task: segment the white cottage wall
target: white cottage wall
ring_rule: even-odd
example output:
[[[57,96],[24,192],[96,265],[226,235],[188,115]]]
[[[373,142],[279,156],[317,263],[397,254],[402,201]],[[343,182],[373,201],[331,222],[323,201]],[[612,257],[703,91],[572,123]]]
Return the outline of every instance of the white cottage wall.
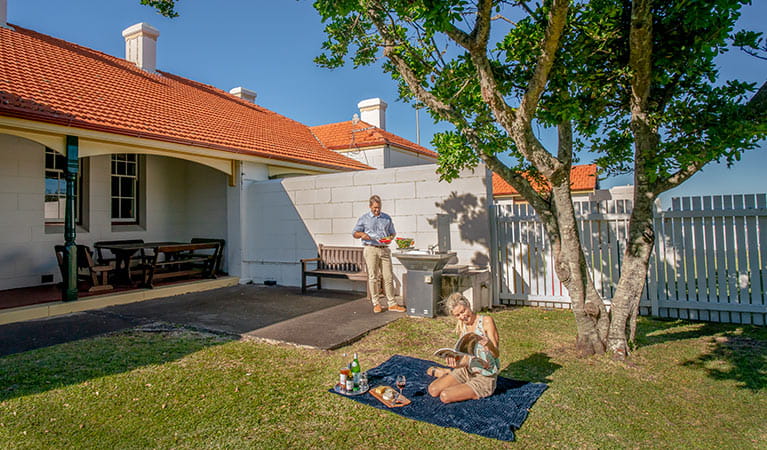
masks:
[[[419,165],[434,164],[434,159],[426,156],[404,151],[395,147],[389,147],[389,162],[387,167],[402,167]]]
[[[359,246],[361,242],[352,238],[352,229],[360,216],[368,211],[368,199],[376,193],[382,197],[382,210],[393,217],[399,237],[414,237],[417,247],[424,248],[437,243],[436,220],[438,214],[448,214],[452,217],[451,234],[452,250],[458,252],[458,264],[488,266],[489,262],[489,225],[487,215],[485,169],[463,172],[461,178],[451,183],[440,182],[434,165],[419,166],[300,177],[251,183],[248,187],[244,236],[243,281],[263,282],[271,279],[282,285],[300,286],[300,259],[316,257],[317,244]],[[323,280],[323,286],[330,288],[364,290],[364,284],[340,280]],[[394,257],[396,284],[399,290],[404,269]]]
[[[186,177],[187,181],[185,195],[187,207],[184,221],[187,228],[187,235],[190,239],[195,237],[227,239],[227,204],[225,200],[227,194],[228,176],[209,167],[197,164],[188,164],[186,168]]]
[[[340,153],[347,157],[358,161],[371,167],[378,169],[382,169],[386,167],[387,160],[385,151],[385,147],[373,147],[350,151],[340,151]]]

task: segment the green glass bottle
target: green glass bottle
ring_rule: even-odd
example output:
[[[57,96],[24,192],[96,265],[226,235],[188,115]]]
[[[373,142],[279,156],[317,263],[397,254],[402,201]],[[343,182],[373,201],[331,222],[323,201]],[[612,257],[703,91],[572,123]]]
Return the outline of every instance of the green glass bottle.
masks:
[[[354,386],[354,390],[357,391],[359,390],[359,382],[360,374],[361,370],[358,358],[358,355],[355,351],[351,366],[351,370],[353,378]]]

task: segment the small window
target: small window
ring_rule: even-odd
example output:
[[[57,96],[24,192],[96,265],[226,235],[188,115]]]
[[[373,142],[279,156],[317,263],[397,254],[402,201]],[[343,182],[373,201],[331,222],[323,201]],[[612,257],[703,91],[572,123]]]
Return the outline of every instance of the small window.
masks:
[[[50,148],[46,148],[45,153],[45,188],[44,215],[46,224],[63,224],[65,219],[66,199],[66,170],[67,158]],[[80,175],[82,172],[82,160],[79,161],[80,166],[75,187],[76,209],[75,213],[76,217],[76,222],[80,224],[80,217],[82,217],[82,207],[79,193],[82,189],[82,179]]]
[[[138,223],[137,207],[138,203],[138,179],[139,175],[138,164],[138,155],[134,154],[113,154],[111,162],[111,217],[113,222],[120,223]]]

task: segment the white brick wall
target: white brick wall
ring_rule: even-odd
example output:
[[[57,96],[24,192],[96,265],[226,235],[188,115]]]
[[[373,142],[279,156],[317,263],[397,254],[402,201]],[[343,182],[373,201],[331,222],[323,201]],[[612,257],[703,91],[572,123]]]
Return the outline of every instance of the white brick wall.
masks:
[[[417,166],[348,173],[321,175],[257,182],[248,187],[247,218],[244,225],[246,243],[243,279],[259,282],[270,279],[284,285],[300,286],[300,259],[315,257],[317,244],[359,246],[361,241],[351,238],[352,229],[359,217],[369,211],[368,200],[371,194],[382,196],[383,211],[391,215],[399,236],[416,238],[416,247],[424,248],[437,243],[436,222],[437,214],[454,214],[456,219],[451,226],[451,246],[458,254],[460,264],[488,264],[489,224],[487,220],[485,199],[486,193],[484,170],[467,171],[453,183],[439,182],[439,176],[435,173],[436,165]],[[364,290],[364,285],[343,280],[322,280],[325,287]],[[394,257],[396,285],[399,289],[404,270]],[[331,189],[330,197],[318,193],[323,189]]]

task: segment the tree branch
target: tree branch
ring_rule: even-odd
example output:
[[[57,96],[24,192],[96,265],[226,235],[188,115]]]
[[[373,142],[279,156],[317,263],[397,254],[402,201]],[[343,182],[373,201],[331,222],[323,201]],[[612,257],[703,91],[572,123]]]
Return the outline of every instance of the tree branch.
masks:
[[[541,216],[547,213],[551,216],[553,214],[549,200],[543,196],[533,188],[529,180],[520,172],[511,169],[500,161],[497,157],[481,154],[481,158],[489,168],[507,182],[522,195]]]
[[[538,57],[534,73],[528,84],[527,90],[520,103],[518,114],[523,121],[531,122],[543,91],[548,81],[550,71],[553,65],[556,52],[560,45],[560,40],[566,23],[569,6],[569,0],[553,0],[543,40],[541,44],[541,53]]]
[[[744,108],[746,116],[751,119],[755,119],[761,117],[763,118],[767,112],[767,81],[765,81],[760,88],[746,104]]]
[[[698,172],[706,163],[711,162],[708,160],[698,160],[681,169],[667,178],[665,179],[656,181],[652,186],[651,192],[656,196],[664,192],[681,184]]]

